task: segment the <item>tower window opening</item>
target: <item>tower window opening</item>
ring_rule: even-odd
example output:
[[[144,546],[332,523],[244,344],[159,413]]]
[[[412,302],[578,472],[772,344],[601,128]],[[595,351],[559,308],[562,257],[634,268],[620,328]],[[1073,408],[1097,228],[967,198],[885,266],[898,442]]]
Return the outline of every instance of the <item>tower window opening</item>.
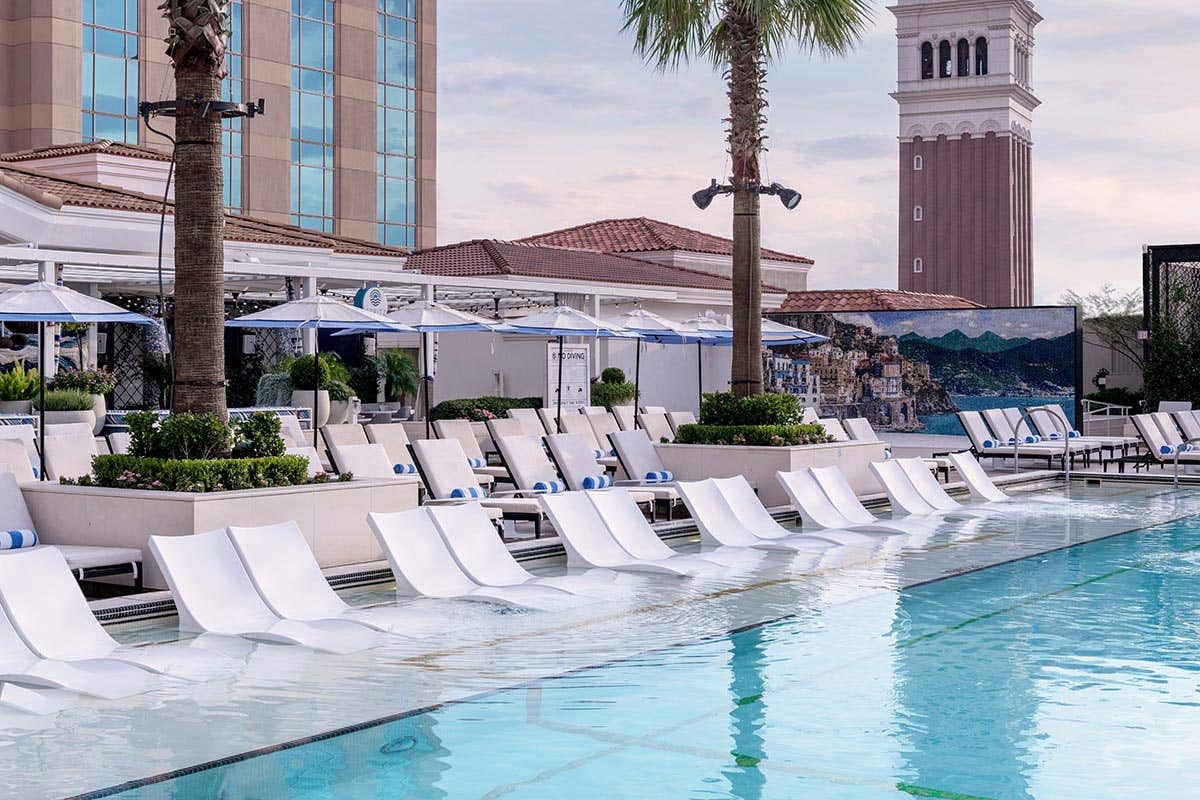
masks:
[[[938,73],[939,77],[949,77],[953,75],[952,70],[952,48],[949,40],[943,40],[939,45],[939,65]]]
[[[919,257],[914,259],[912,265],[912,269],[913,273],[923,273],[923,260]]]
[[[921,79],[932,79],[934,76],[934,69],[933,46],[931,42],[926,42],[921,45],[921,60],[920,75]]]
[[[976,39],[975,48],[975,75],[982,76],[988,74],[988,43],[986,37],[980,37]]]
[[[914,171],[923,171],[923,155],[915,155],[913,158],[913,167],[912,167]]]
[[[922,206],[918,205],[913,207],[913,221],[919,222],[923,220],[923,210]]]
[[[970,47],[967,39],[963,38],[958,40],[956,47],[957,51],[956,57],[957,65],[957,76],[962,77],[970,75]]]

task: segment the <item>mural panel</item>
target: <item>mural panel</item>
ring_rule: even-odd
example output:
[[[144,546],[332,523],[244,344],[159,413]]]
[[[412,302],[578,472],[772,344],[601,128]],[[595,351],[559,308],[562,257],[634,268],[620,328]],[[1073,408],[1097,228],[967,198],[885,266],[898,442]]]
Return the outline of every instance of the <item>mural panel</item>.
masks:
[[[990,309],[847,312],[769,315],[775,320],[828,336],[832,341],[818,345],[771,348],[766,371],[768,391],[797,393],[805,405],[818,408],[821,416],[866,417],[877,430],[962,435],[955,411],[1060,403],[1074,423],[1079,379],[1076,309],[1070,306]]]

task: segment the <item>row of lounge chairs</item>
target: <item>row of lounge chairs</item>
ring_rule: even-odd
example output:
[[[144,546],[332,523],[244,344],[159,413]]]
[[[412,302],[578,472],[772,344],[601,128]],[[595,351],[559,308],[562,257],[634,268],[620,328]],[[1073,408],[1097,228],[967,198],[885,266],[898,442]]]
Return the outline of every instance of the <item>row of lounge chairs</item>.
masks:
[[[1102,465],[1106,458],[1123,457],[1138,446],[1138,437],[1112,436],[1085,436],[1067,424],[1065,415],[1059,406],[1028,407],[1025,411],[1015,407],[977,411],[959,411],[957,415],[971,442],[972,450],[977,456],[995,459],[1013,459],[1028,458],[1045,461],[1049,469],[1057,458],[1060,464],[1066,458],[1073,467],[1077,459],[1088,465],[1094,455]]]
[[[1135,461],[1135,468],[1157,464],[1170,465],[1177,463],[1192,467],[1200,463],[1200,411],[1181,410],[1172,412],[1164,411],[1134,415],[1131,419],[1148,452]],[[1123,472],[1125,461],[1119,464]]]

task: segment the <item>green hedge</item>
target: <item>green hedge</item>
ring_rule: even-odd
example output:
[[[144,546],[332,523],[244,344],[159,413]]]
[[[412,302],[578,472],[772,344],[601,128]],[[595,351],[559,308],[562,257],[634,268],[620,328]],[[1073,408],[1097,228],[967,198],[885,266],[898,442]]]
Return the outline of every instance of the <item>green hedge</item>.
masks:
[[[181,460],[119,455],[100,455],[93,459],[93,477],[87,483],[103,487],[168,491],[205,492],[292,486],[309,483],[307,459],[299,456],[285,456],[233,459]]]
[[[801,424],[803,409],[797,396],[789,394],[768,394],[739,398],[730,393],[713,393],[704,396],[700,411],[700,423],[704,425],[729,426],[755,426],[766,425],[789,426]]]
[[[488,396],[475,398],[466,398],[443,401],[430,408],[429,417],[431,421],[446,419],[469,419],[473,421],[483,421],[493,418],[506,416],[510,408],[540,408],[542,404],[542,397],[511,398]]]
[[[826,434],[822,426],[814,424],[780,425],[725,425],[687,424],[679,427],[675,441],[682,444],[738,445],[783,447],[788,446],[824,443],[833,441],[832,437]]]

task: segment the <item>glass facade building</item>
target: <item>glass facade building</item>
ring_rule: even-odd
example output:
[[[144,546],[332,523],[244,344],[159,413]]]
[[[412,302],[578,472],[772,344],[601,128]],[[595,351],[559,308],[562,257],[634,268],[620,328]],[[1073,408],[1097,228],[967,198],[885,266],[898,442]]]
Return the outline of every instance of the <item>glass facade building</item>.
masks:
[[[334,105],[335,79],[334,40],[335,3],[331,0],[293,0],[290,24],[291,70],[290,136],[291,140],[290,196],[290,222],[303,227],[332,232],[334,228],[334,156],[335,134]]]
[[[235,214],[245,211],[243,199],[243,118],[236,117],[222,120],[222,165],[224,185],[224,203],[227,209]],[[222,84],[222,99],[229,102],[243,103],[244,87],[244,67],[243,62],[244,40],[244,11],[243,0],[233,0],[230,7],[230,19],[231,35],[227,46],[226,63],[227,75]]]
[[[377,240],[390,245],[412,247],[416,239],[416,119],[416,45],[417,33],[415,0],[379,0],[377,16],[376,93],[377,187],[376,192]]]
[[[82,0],[82,140],[89,141],[100,139],[136,143],[138,134],[137,106],[139,69],[138,0]]]

